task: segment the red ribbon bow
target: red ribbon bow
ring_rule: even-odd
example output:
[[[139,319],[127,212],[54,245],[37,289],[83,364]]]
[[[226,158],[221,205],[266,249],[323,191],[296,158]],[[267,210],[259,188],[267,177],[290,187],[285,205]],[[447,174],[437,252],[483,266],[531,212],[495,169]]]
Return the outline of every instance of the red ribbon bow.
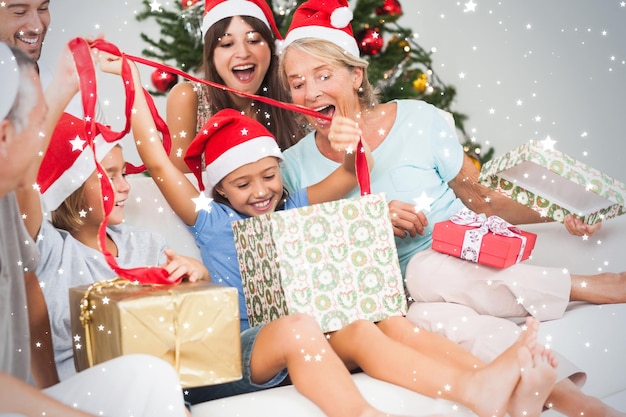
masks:
[[[486,218],[484,214],[478,214],[466,208],[453,215],[450,219],[453,223],[465,226],[476,227],[476,229],[470,229],[466,231],[461,252],[461,258],[475,262],[477,263],[483,236],[490,232],[503,236],[520,238],[522,242],[516,263],[521,260],[526,244],[526,237],[522,235],[520,229],[497,216],[490,216]]]

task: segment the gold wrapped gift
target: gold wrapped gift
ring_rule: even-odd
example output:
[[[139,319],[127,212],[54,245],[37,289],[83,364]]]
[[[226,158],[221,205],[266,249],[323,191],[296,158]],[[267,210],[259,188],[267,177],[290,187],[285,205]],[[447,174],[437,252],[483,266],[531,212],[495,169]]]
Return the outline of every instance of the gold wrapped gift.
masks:
[[[207,282],[185,283],[172,286],[135,285],[129,281],[117,279],[70,289],[71,322],[74,341],[75,367],[79,371],[121,355],[135,353],[151,354],[171,363],[178,372],[182,386],[186,388],[224,383],[241,378],[240,320],[238,309],[238,295],[236,289]]]

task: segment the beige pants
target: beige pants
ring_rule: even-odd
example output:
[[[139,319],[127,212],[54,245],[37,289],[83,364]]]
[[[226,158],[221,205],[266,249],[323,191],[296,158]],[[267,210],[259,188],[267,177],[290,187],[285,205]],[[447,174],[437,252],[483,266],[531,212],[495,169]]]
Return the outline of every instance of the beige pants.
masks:
[[[491,268],[430,250],[417,253],[409,262],[406,271],[406,286],[413,301],[406,317],[415,324],[430,331],[443,335],[467,349],[484,362],[490,362],[510,346],[518,338],[520,318],[531,315],[541,321],[561,318],[568,305],[571,282],[570,275],[561,269],[540,267],[521,263],[505,269]],[[556,351],[559,362],[558,380],[569,378],[579,386],[584,384],[587,375]]]

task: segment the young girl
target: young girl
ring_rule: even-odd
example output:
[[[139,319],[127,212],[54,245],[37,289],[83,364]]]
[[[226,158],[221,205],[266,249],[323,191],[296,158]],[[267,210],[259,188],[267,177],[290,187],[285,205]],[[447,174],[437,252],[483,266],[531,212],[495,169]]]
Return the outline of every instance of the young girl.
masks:
[[[37,184],[41,191],[45,208],[51,210],[51,221],[44,219],[38,191],[33,187],[24,189],[18,195],[20,206],[28,231],[36,242],[41,255],[36,272],[40,279],[51,319],[55,361],[62,380],[76,373],[73,358],[73,343],[80,343],[72,338],[68,292],[69,288],[113,278],[117,275],[105,260],[99,246],[98,231],[104,217],[99,175],[95,168],[94,156],[84,137],[84,121],[64,112],[56,127],[44,157],[36,180],[32,177],[39,164],[33,166],[27,184]],[[124,223],[124,203],[129,196],[130,187],[125,178],[125,163],[120,144],[106,142],[99,135],[96,139],[96,156],[110,179],[114,193],[114,207],[108,219],[105,246],[121,267],[128,268],[150,265],[163,265],[169,273],[169,279],[174,281],[186,275],[191,281],[208,278],[208,272],[202,263],[192,258],[179,255],[167,248],[163,237],[152,232],[134,228]]]
[[[288,101],[288,97],[279,82],[275,41],[281,39],[271,9],[265,0],[245,0],[241,1],[207,0],[205,6],[202,29],[204,44],[203,56],[205,79],[246,93],[266,96],[283,101]],[[241,111],[263,124],[277,139],[281,150],[288,148],[304,135],[302,124],[298,124],[294,115],[285,110],[195,82],[186,82],[176,85],[167,95],[166,120],[172,136],[172,150],[170,158],[177,168],[184,172],[190,172],[182,157],[196,134],[213,114],[225,108],[233,108]]]
[[[334,149],[344,152],[344,163],[323,181],[291,195],[285,195],[278,166],[282,155],[273,137],[261,124],[232,109],[223,110],[212,117],[190,146],[186,158],[202,186],[200,159],[204,156],[210,199],[200,192],[169,160],[155,132],[155,126],[142,93],[136,93],[132,121],[133,133],[140,156],[171,207],[193,232],[214,282],[236,287],[240,295],[242,326],[242,355],[244,378],[237,382],[194,390],[199,396],[190,401],[195,402],[272,387],[282,382],[288,372],[295,387],[330,416],[353,416],[378,413],[368,405],[355,387],[346,367],[362,369],[370,375],[432,397],[446,398],[463,404],[481,416],[504,415],[507,410],[512,414],[538,415],[554,378],[554,363],[550,354],[536,345],[537,324],[532,320],[528,321],[529,332],[524,332],[514,347],[489,366],[484,366],[455,344],[428,334],[419,336],[404,317],[389,318],[382,327],[405,330],[390,331],[405,343],[387,336],[373,322],[357,321],[326,337],[310,316],[300,314],[284,316],[266,325],[249,328],[231,223],[235,220],[271,212],[282,207],[286,209],[340,198],[356,186],[353,153],[345,152],[349,148],[355,149],[356,138],[333,142]],[[98,58],[102,71],[119,74],[121,59],[101,52]],[[437,358],[425,356],[418,347],[423,343],[436,343],[440,348]],[[321,360],[311,364],[305,357],[312,352],[319,352]],[[137,69],[132,65],[134,83],[140,85]],[[527,369],[520,376],[520,367]]]

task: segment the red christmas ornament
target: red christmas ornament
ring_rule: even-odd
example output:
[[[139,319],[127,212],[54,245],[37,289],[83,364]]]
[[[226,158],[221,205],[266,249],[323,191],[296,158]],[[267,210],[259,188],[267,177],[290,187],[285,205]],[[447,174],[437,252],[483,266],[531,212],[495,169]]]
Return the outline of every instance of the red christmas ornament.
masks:
[[[381,34],[378,28],[366,28],[361,31],[356,35],[356,39],[358,43],[360,51],[364,54],[373,56],[378,54],[381,50],[383,46],[383,39]]]
[[[383,5],[376,8],[376,14],[379,16],[401,16],[403,12],[402,13],[402,8],[398,0],[383,0]]]
[[[167,72],[159,69],[155,69],[151,76],[151,80],[153,85],[158,92],[164,93],[170,90],[178,81],[178,75]]]
[[[191,6],[199,2],[201,0],[181,0],[182,4],[182,9],[186,9],[186,8]]]

